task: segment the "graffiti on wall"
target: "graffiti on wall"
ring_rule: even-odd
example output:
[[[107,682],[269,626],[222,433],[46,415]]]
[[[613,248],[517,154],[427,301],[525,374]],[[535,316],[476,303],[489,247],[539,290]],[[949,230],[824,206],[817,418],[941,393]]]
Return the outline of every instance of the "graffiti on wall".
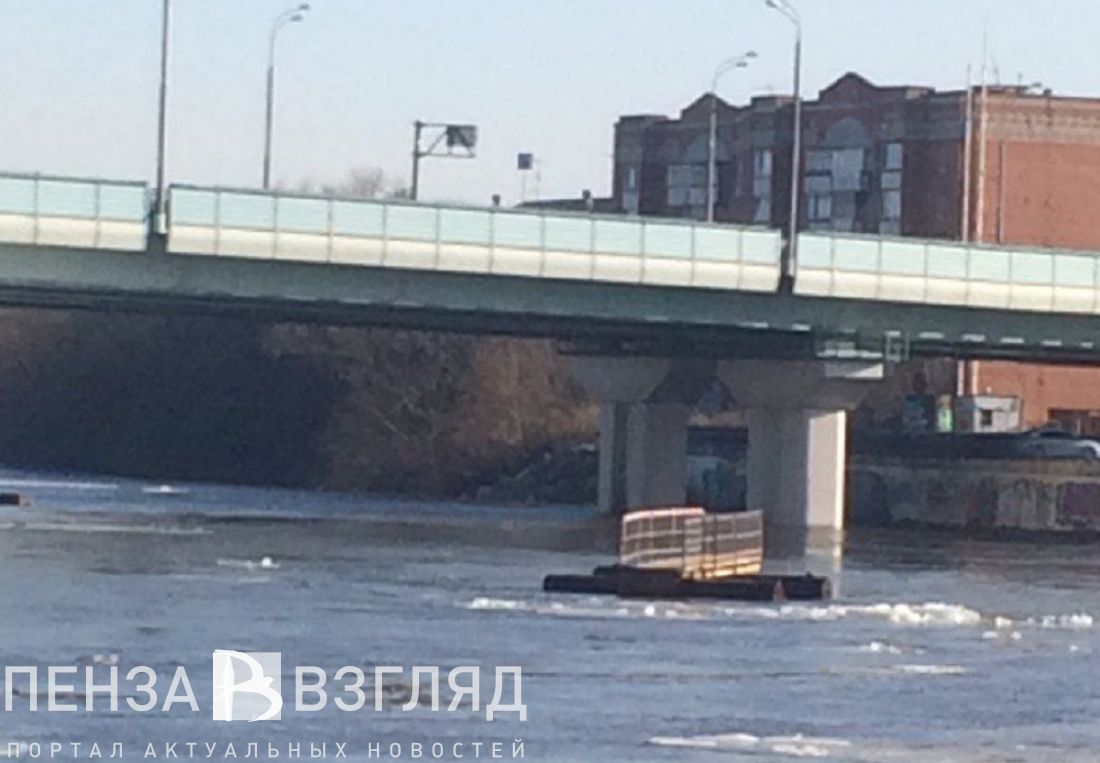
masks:
[[[991,478],[987,478],[982,480],[971,493],[968,501],[966,523],[967,527],[984,528],[992,528],[998,524],[998,515],[999,493],[997,481]]]
[[[1100,528],[1100,483],[1065,483],[1058,488],[1057,519],[1059,524],[1081,528]]]

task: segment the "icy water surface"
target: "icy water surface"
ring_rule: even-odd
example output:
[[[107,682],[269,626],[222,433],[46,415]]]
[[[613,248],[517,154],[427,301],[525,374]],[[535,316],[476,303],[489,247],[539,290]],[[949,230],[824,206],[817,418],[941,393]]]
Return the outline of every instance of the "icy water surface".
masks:
[[[909,531],[852,534],[838,578],[839,599],[823,604],[662,603],[544,595],[539,586],[545,573],[587,570],[608,558],[600,549],[600,526],[585,510],[440,506],[305,493],[32,476],[0,473],[0,490],[19,490],[32,499],[30,508],[0,508],[0,661],[5,665],[80,665],[94,661],[158,667],[166,684],[178,664],[190,674],[203,712],[33,713],[17,678],[14,709],[0,715],[0,757],[9,743],[122,742],[128,758],[141,758],[148,743],[202,743],[262,743],[344,743],[350,759],[367,760],[371,744],[400,745],[406,760],[413,743],[466,744],[464,761],[474,759],[471,743],[501,741],[509,758],[514,739],[523,739],[525,759],[553,761],[1094,761],[1100,758],[1100,670],[1095,617],[1100,617],[1100,556],[1095,545],[971,542]],[[284,666],[413,666],[523,666],[527,723],[509,715],[490,723],[467,707],[450,714],[396,709],[285,715],[282,722],[214,725],[209,716],[211,651],[218,648],[282,652]]]

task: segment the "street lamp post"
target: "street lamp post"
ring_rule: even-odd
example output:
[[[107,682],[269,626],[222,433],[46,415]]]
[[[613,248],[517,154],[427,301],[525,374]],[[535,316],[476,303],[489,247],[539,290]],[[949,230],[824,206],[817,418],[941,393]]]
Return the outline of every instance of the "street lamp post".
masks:
[[[725,61],[716,69],[711,87],[708,156],[707,205],[707,221],[713,223],[715,219],[715,210],[717,203],[717,149],[718,127],[718,101],[717,92],[720,79],[728,72],[740,68],[746,68],[749,61],[757,56],[756,51],[749,51],[742,55]]]
[[[263,190],[269,190],[271,179],[272,147],[275,86],[275,52],[278,33],[285,26],[290,23],[296,23],[304,21],[306,12],[310,10],[309,3],[303,3],[295,8],[286,11],[278,16],[273,23],[269,41],[269,50],[267,74],[266,97],[265,140],[263,167]]]
[[[166,121],[170,10],[170,0],[163,0],[161,32],[161,52],[158,103],[158,123],[155,198],[150,223],[150,233],[155,235],[161,230],[166,209],[165,187]]]
[[[797,239],[800,201],[802,120],[801,83],[802,27],[800,15],[794,6],[787,0],[766,0],[766,5],[780,13],[792,23],[795,29],[793,89],[793,140],[791,170],[791,196],[788,246],[782,272],[787,279],[793,279],[797,269]]]

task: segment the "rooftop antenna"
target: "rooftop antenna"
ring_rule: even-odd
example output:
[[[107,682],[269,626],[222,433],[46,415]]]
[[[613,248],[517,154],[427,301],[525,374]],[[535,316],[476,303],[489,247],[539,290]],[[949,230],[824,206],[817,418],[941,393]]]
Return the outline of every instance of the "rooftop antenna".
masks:
[[[979,129],[978,152],[977,192],[977,207],[975,217],[975,231],[974,240],[978,243],[983,243],[985,228],[984,222],[987,148],[986,144],[988,129],[987,111],[989,58],[988,47],[988,35],[989,21],[987,13],[983,21],[982,50],[981,83],[978,108]]]
[[[972,66],[968,64],[966,71],[966,86],[964,128],[964,146],[961,236],[963,242],[969,242],[970,238],[972,193],[971,188],[972,182],[974,102],[974,97],[972,75]]]

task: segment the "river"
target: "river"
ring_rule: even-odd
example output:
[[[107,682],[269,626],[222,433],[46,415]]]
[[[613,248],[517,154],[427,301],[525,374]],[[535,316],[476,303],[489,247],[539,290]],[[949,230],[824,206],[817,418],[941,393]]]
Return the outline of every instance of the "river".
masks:
[[[524,759],[552,761],[1093,761],[1100,757],[1100,644],[1093,618],[1100,615],[1100,557],[1089,543],[967,541],[951,534],[905,530],[853,531],[834,570],[840,597],[822,604],[660,603],[543,595],[540,580],[548,572],[583,572],[608,559],[600,523],[584,509],[483,508],[313,493],[194,485],[165,489],[135,481],[2,472],[0,489],[23,492],[31,506],[0,508],[0,660],[5,666],[107,664],[156,666],[166,684],[176,666],[185,666],[203,711],[61,713],[30,710],[26,682],[13,677],[14,709],[0,714],[0,748],[29,758],[30,744],[73,744],[121,744],[126,758],[142,758],[149,744],[198,742],[224,744],[343,744],[349,760],[389,759],[391,749],[412,760],[412,744],[441,744],[447,759],[475,760],[473,743],[501,742],[508,758],[521,739]],[[291,713],[278,722],[215,725],[209,715],[211,652],[216,648],[282,653],[283,665],[442,666],[476,665],[490,677],[495,666],[521,666],[527,721],[510,712],[492,722],[465,705],[452,714],[421,707],[405,713],[394,700],[382,711]]]

